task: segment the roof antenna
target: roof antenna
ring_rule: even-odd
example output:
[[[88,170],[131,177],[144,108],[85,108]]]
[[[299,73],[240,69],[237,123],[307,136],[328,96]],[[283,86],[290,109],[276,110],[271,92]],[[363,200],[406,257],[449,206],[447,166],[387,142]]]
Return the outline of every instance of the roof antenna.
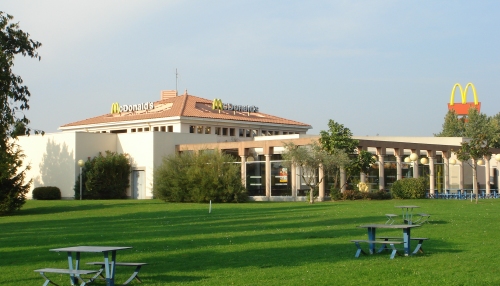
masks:
[[[176,83],[176,97],[178,94],[178,75],[177,68],[175,69]]]

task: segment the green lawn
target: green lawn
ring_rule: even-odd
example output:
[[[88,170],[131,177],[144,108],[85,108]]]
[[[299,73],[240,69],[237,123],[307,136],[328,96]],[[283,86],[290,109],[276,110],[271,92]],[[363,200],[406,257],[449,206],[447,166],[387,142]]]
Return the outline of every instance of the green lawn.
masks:
[[[145,285],[389,285],[500,285],[500,278],[498,274],[500,237],[500,199],[481,200],[477,205],[466,200],[413,200],[327,202],[310,205],[304,202],[224,204],[214,204],[210,215],[207,204],[174,204],[153,200],[87,201],[28,201],[21,212],[13,216],[0,217],[0,285],[43,285],[43,279],[34,269],[48,267],[67,268],[67,259],[65,253],[50,252],[51,248],[85,245],[133,246],[133,249],[118,252],[118,260],[126,262],[147,262],[140,273]],[[350,239],[366,239],[366,229],[356,228],[362,223],[385,223],[385,213],[401,214],[394,206],[402,204],[414,204],[422,207],[416,210],[431,214],[431,223],[412,230],[414,236],[431,238],[422,245],[426,253],[411,257],[398,256],[390,261],[388,253],[354,258],[356,249]],[[117,267],[117,282],[124,281],[133,269]],[[69,285],[68,275],[49,274],[58,284]],[[102,255],[83,253],[83,263],[102,259]],[[401,235],[401,230],[379,230],[376,234]]]

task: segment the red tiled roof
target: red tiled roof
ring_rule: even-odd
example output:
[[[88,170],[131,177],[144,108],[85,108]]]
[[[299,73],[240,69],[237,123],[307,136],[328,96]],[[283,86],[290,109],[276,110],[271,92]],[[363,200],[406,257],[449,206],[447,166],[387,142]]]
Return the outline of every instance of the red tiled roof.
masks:
[[[205,118],[225,120],[243,121],[265,123],[302,126],[303,127],[310,127],[310,125],[303,123],[259,112],[247,112],[219,110],[212,110],[212,101],[192,95],[186,94],[174,97],[154,102],[154,109],[130,112],[125,112],[114,114],[110,113],[95,117],[62,125],[61,127],[73,127],[83,125],[88,125],[117,122],[123,122],[139,120],[144,120],[160,118],[177,117],[186,117]]]

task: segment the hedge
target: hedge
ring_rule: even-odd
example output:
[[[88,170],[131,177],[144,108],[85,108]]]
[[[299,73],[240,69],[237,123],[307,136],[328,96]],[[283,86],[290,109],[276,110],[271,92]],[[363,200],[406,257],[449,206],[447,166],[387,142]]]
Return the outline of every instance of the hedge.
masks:
[[[36,187],[33,191],[32,193],[33,199],[40,200],[60,200],[61,198],[61,192],[59,188],[57,187],[51,186],[48,186],[44,187]]]

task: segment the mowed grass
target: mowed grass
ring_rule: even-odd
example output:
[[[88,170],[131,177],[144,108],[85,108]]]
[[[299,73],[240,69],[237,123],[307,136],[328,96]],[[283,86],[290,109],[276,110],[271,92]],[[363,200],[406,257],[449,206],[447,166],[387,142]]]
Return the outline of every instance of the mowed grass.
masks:
[[[210,215],[208,204],[176,204],[153,200],[79,201],[28,201],[21,212],[13,216],[0,217],[0,285],[43,285],[43,279],[34,269],[47,267],[68,268],[66,254],[48,251],[53,248],[86,245],[132,246],[131,250],[118,251],[118,260],[125,262],[148,262],[139,273],[145,285],[460,285],[500,285],[498,266],[500,262],[500,199],[480,200],[478,205],[466,200],[409,200],[326,202],[310,205],[303,202],[270,202],[235,204],[213,204]],[[420,205],[416,212],[431,213],[431,222],[413,230],[411,235],[431,238],[422,245],[426,253],[411,257],[398,256],[390,261],[388,253],[353,258],[356,250],[350,240],[367,238],[366,230],[356,226],[368,223],[385,223],[385,213],[401,214],[395,205]],[[131,268],[117,267],[117,282],[123,282],[133,272]],[[82,262],[102,261],[101,254],[82,253]],[[69,285],[68,275],[48,274],[59,285]],[[401,230],[379,230],[377,234],[401,236]],[[84,265],[83,270],[96,267]]]

